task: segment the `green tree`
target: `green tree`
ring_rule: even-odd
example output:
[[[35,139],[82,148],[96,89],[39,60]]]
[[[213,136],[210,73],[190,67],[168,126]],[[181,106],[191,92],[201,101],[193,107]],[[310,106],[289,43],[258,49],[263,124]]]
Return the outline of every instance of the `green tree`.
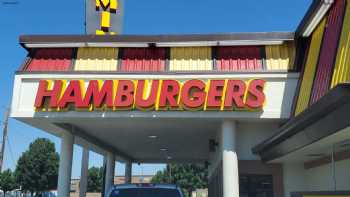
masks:
[[[190,164],[168,164],[166,168],[162,171],[158,171],[151,181],[153,183],[163,183],[176,184],[180,186],[183,190],[185,195],[190,197],[193,190],[198,189],[207,188],[208,184],[207,176],[208,176],[207,168],[203,167],[205,166]]]
[[[16,189],[16,181],[14,175],[10,169],[6,170],[1,173],[0,174],[0,189],[4,192],[3,195],[5,197],[5,196],[8,191],[12,191],[12,190]]]
[[[88,182],[87,191],[90,192],[100,192],[102,191],[103,177],[103,168],[92,167],[88,169]]]
[[[39,138],[30,144],[29,149],[22,154],[18,161],[15,172],[17,183],[21,186],[23,191],[30,192],[33,196],[33,192],[39,195],[46,191],[52,190],[57,188],[58,171],[59,161],[59,156],[55,149],[54,143],[47,139],[43,138]]]

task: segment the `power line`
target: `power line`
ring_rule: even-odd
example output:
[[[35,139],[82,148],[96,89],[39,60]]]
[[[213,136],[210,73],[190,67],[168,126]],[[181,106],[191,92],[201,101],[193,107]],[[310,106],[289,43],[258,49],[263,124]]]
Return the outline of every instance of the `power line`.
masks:
[[[8,0],[4,1],[1,1],[1,4],[4,5],[18,5],[19,3],[19,1],[15,1]]]

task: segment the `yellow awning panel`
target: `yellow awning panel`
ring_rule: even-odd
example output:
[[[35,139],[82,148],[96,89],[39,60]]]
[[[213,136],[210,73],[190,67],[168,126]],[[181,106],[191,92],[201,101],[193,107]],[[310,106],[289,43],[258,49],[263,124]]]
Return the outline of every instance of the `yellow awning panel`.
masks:
[[[343,24],[338,50],[332,81],[331,86],[332,88],[336,86],[337,84],[346,82],[350,82],[350,2],[348,2],[344,19]]]
[[[295,46],[293,42],[289,42],[282,45],[276,45],[266,46],[265,51],[266,49],[266,62],[267,70],[293,70],[294,68],[295,50]]]
[[[172,71],[202,71],[213,70],[213,64],[211,47],[174,47],[176,48],[171,48],[170,55],[170,65],[169,70]]]
[[[79,48],[77,54],[77,58],[75,62],[74,70],[81,71],[115,71],[117,70],[118,60],[118,48]]]
[[[297,115],[303,111],[308,107],[309,100],[310,98],[314,79],[320,50],[322,41],[323,34],[326,22],[326,18],[324,18],[320,24],[318,26],[312,35],[311,43],[309,47],[309,50],[307,59],[300,88],[298,99],[295,112],[295,115]]]

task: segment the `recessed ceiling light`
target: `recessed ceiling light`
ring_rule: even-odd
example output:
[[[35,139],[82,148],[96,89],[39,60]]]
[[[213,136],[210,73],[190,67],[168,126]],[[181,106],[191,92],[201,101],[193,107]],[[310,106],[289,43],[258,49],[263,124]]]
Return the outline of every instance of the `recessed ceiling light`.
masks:
[[[159,137],[155,135],[149,135],[148,138],[153,139],[157,139]]]
[[[161,148],[160,151],[167,151],[169,149],[163,148]]]

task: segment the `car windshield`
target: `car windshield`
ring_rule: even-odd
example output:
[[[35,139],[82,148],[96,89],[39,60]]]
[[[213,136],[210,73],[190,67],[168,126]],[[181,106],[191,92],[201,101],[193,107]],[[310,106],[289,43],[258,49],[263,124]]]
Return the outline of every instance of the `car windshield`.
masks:
[[[174,189],[156,188],[132,188],[128,189],[114,189],[109,197],[181,197],[181,196],[178,190]]]

